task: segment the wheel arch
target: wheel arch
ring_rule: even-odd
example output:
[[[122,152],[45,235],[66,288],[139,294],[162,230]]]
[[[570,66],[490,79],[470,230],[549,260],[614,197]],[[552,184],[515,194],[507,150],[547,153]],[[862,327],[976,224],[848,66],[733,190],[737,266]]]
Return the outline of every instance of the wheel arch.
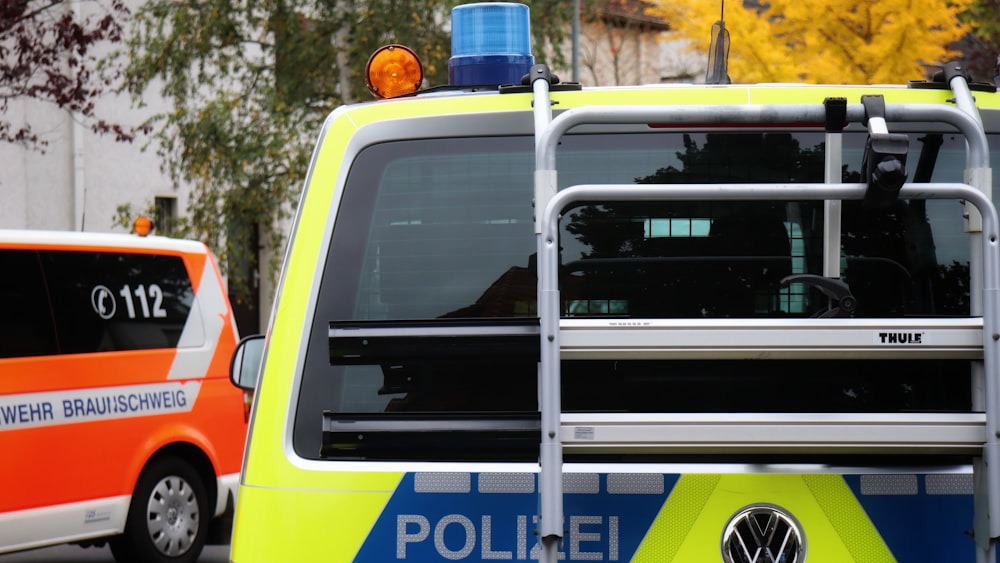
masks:
[[[141,473],[161,459],[172,457],[183,460],[191,465],[201,479],[206,490],[206,494],[209,501],[212,518],[219,516],[221,511],[225,509],[225,502],[219,502],[219,485],[215,466],[207,453],[197,445],[189,442],[178,441],[164,445],[152,454],[143,464],[141,468],[136,474],[133,483],[131,503],[136,501],[134,494]]]

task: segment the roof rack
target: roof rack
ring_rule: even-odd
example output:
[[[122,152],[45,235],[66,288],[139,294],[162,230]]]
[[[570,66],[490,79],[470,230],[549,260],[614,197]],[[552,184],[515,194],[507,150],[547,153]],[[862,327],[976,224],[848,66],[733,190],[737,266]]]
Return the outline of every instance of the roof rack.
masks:
[[[1000,471],[984,471],[985,467],[1000,467],[1000,391],[998,375],[1000,344],[1000,274],[997,213],[989,197],[992,182],[987,139],[965,75],[958,66],[946,67],[946,76],[957,107],[931,104],[854,103],[763,105],[573,107],[553,118],[548,72],[535,66],[531,74],[536,147],[534,204],[538,259],[538,307],[540,339],[539,402],[541,425],[539,496],[542,561],[555,563],[563,532],[563,452],[730,453],[766,453],[968,455],[975,457],[975,537],[979,549],[994,561],[994,539],[1000,537]],[[966,202],[969,215],[967,229],[972,240],[972,319],[878,319],[879,326],[932,332],[937,346],[920,350],[925,357],[970,357],[983,385],[974,386],[973,408],[983,412],[922,414],[707,413],[694,415],[562,414],[560,361],[566,359],[617,358],[754,358],[765,352],[771,358],[834,357],[848,352],[862,357],[900,359],[899,351],[871,345],[872,321],[840,318],[789,319],[699,319],[693,331],[691,320],[645,319],[640,324],[561,318],[559,279],[559,216],[572,203],[602,201],[675,201],[818,200],[827,202],[828,224],[839,225],[839,201],[865,199],[875,180],[865,184],[840,183],[840,131],[829,111],[841,112],[841,123],[863,123],[868,127],[874,158],[892,158],[894,139],[887,126],[907,122],[938,122],[951,125],[965,136],[968,147],[965,183],[905,183],[897,177],[891,196],[912,199],[954,199]],[[578,185],[557,190],[556,150],[562,136],[578,125],[652,123],[713,124],[827,123],[827,173],[825,184],[764,184]],[[826,232],[824,278],[839,278],[839,226]],[[705,339],[706,331],[730,337]]]

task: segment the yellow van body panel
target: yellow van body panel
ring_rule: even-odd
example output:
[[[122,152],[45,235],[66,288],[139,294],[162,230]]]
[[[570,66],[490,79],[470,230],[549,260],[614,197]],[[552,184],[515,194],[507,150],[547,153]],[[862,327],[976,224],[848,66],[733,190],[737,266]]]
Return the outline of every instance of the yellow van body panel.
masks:
[[[361,473],[347,474],[335,473],[341,483],[328,483],[325,489],[242,487],[240,496],[254,511],[238,511],[234,523],[234,539],[231,557],[233,561],[292,561],[305,563],[311,561],[352,561],[398,484],[401,474],[381,473],[377,474]],[[282,537],[281,541],[274,541],[274,537]]]

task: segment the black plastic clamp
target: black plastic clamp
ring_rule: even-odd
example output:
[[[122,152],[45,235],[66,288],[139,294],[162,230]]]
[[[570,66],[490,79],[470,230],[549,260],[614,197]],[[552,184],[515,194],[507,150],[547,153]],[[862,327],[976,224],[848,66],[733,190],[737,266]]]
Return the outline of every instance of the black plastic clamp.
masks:
[[[847,104],[847,99],[842,97],[827,97],[823,102],[826,114],[825,123],[825,130],[829,133],[838,133],[842,132],[846,124]]]

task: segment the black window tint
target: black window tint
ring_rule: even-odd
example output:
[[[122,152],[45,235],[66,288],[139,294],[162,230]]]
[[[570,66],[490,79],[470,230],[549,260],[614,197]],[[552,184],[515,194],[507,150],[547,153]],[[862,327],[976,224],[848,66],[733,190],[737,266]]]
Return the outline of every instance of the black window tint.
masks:
[[[529,139],[478,138],[399,142],[369,147],[352,168],[349,187],[332,244],[330,263],[337,264],[338,276],[327,276],[337,312],[329,318],[363,320],[534,316],[536,285],[531,203],[533,158]],[[802,283],[781,283],[790,274],[822,275],[823,204],[819,202],[679,202],[675,203],[581,205],[565,212],[561,237],[563,311],[566,316],[740,317],[809,316],[822,313],[830,302],[825,294]],[[956,201],[901,201],[889,210],[870,211],[857,202],[843,203],[841,276],[859,299],[855,317],[968,316],[968,239],[962,231],[962,211]],[[629,184],[823,182],[824,136],[820,133],[660,133],[566,136],[558,152],[560,187],[588,182]],[[957,135],[944,135],[930,174],[911,172],[913,181],[961,181],[965,141]],[[843,182],[858,182],[865,134],[845,134]],[[927,136],[912,135],[910,162],[918,161]]]
[[[805,252],[802,223],[796,220],[803,209],[812,210],[814,203],[708,203],[584,205],[567,210],[561,227],[562,259],[561,293],[565,316],[584,317],[599,316],[673,318],[784,316],[803,316],[808,310],[803,296],[782,285],[782,279],[793,273],[810,273],[810,258]]]
[[[52,299],[59,339],[62,353],[79,353],[176,347],[193,302],[194,295],[182,257],[134,253],[44,251],[39,253]]]
[[[535,248],[531,210],[533,143],[531,138],[478,138],[390,143],[368,147],[352,166],[327,260],[307,352],[306,365],[296,416],[294,446],[299,455],[315,458],[323,447],[321,425],[324,410],[342,413],[408,412],[412,413],[506,411],[536,411],[535,362],[451,361],[446,365],[411,362],[404,365],[330,365],[329,322],[333,320],[426,319],[445,317],[533,317],[536,285],[532,260]]]
[[[561,294],[565,316],[672,317],[676,318],[812,316],[825,313],[830,299],[819,291],[802,283],[781,283],[790,274],[822,275],[824,216],[822,202],[726,202],[626,203],[579,205],[564,213],[560,242],[562,265]],[[870,210],[853,200],[842,204],[841,275],[858,302],[854,317],[964,316],[969,314],[968,283],[969,239],[963,232],[961,207],[951,200],[901,201],[888,210]],[[560,184],[593,183],[636,183],[640,184],[703,183],[823,182],[824,139],[821,133],[711,133],[628,136],[612,142],[599,136],[568,136],[560,148]],[[961,182],[965,158],[964,139],[955,135],[911,135],[910,181]],[[845,134],[842,182],[859,182],[865,134]],[[919,172],[914,168],[928,145],[935,154]]]
[[[40,268],[37,253],[31,250],[0,250],[0,302],[4,303],[4,311],[0,318],[0,358],[24,357],[55,354],[57,350],[52,314]]]
[[[783,360],[629,360],[563,361],[562,366],[562,405],[565,412],[967,412],[971,407],[971,382],[969,362],[965,360]]]
[[[962,203],[954,200],[901,200],[886,210],[868,210],[859,202],[845,202],[843,207],[841,253],[842,276],[858,300],[857,317],[932,316],[968,316],[970,312],[969,285],[969,262],[971,243],[964,227]],[[966,144],[963,136],[952,134],[928,134],[910,133],[907,164],[908,182],[965,182]],[[845,136],[843,182],[859,182],[865,135]]]
[[[402,359],[368,365],[331,364],[331,323],[458,319],[500,323],[500,319],[536,316],[535,236],[533,229],[533,141],[532,137],[404,140],[367,147],[352,163],[325,264],[305,360],[293,438],[295,451],[307,458],[337,450],[337,435],[324,442],[321,424],[390,414],[401,427],[408,423],[403,415],[536,412],[536,362],[459,359]],[[831,305],[828,296],[803,284],[781,282],[789,274],[822,275],[824,218],[822,201],[756,202],[677,202],[635,205],[585,202],[563,212],[560,237],[562,313],[568,317],[808,317],[823,313]],[[564,380],[592,395],[564,395],[565,410],[606,408],[590,402],[593,397],[612,399],[610,408],[625,411],[693,409],[688,397],[709,396],[726,383],[749,409],[783,410],[771,385],[787,386],[808,371],[819,380],[793,388],[810,396],[809,411],[966,409],[967,364],[917,363],[898,379],[869,389],[857,374],[878,373],[878,362],[839,363],[835,369],[813,370],[814,362],[754,363],[752,372],[729,363],[708,361],[683,365],[669,362],[594,362],[564,365]],[[902,201],[890,210],[872,212],[851,201],[843,204],[841,275],[858,299],[857,317],[968,315],[969,240],[962,232],[962,208],[954,201]],[[825,139],[823,132],[752,132],[684,133],[660,130],[642,133],[567,135],[557,150],[559,188],[580,184],[758,183],[822,183]],[[933,167],[912,181],[960,181],[965,159],[963,138],[945,134]],[[844,133],[843,182],[859,182],[865,133]],[[910,162],[916,163],[925,141],[912,134]],[[674,402],[652,400],[647,385],[675,398]],[[732,408],[718,401],[701,405],[707,410]],[[957,391],[951,398],[939,392],[940,386]]]
[[[358,236],[353,241],[368,240],[360,256],[350,250],[350,259],[360,259],[361,276],[356,299],[351,294],[345,318],[372,319],[421,319],[445,317],[533,316],[535,283],[533,267],[529,267],[536,244],[532,226],[532,159],[530,139],[450,139],[429,143],[412,142],[371,147],[364,158],[385,162],[384,168],[353,167],[351,184],[377,186],[378,190],[350,202],[351,213],[345,233],[334,235],[339,252],[354,231]],[[336,286],[352,290],[347,279]]]

